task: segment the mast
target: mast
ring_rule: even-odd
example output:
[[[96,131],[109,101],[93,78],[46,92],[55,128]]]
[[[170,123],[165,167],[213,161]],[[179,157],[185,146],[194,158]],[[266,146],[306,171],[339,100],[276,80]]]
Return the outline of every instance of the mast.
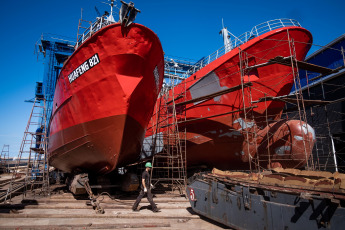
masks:
[[[110,15],[108,16],[106,20],[109,22],[114,23],[115,21],[113,15],[114,0],[111,0],[111,3],[109,4],[111,9]]]
[[[220,32],[223,38],[225,50],[225,54],[226,53],[232,50],[232,45],[231,45],[229,32],[225,26],[224,28],[223,18],[222,20],[222,28]]]

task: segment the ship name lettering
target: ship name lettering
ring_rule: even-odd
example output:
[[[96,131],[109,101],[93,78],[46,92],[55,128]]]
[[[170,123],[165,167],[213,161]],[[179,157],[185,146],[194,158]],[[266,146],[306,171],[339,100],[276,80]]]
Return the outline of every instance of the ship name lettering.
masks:
[[[100,63],[100,61],[97,53],[90,58],[84,62],[74,70],[68,75],[69,82],[71,83],[85,73],[89,70],[96,65]]]
[[[92,67],[98,64],[99,63],[99,59],[97,54],[96,54],[88,60],[90,65],[90,67]]]
[[[89,70],[90,67],[89,66],[87,62],[88,61],[85,62],[80,66],[82,73],[87,72],[85,71]]]

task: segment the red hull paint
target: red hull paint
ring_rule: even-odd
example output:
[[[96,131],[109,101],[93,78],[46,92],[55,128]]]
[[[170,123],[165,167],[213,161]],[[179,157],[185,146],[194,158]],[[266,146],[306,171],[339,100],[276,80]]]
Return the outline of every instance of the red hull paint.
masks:
[[[49,160],[51,165],[64,171],[70,172],[83,171],[103,174],[112,171],[117,166],[133,162],[139,157],[142,141],[145,134],[145,130],[152,114],[155,103],[163,81],[164,63],[163,51],[157,35],[147,28],[138,24],[133,24],[125,28],[117,23],[102,28],[86,41],[72,54],[63,67],[57,82],[54,98],[53,114],[50,125]]]
[[[246,114],[247,120],[243,112],[236,112],[221,116],[217,115],[241,109],[252,106],[250,101],[255,101],[265,96],[280,96],[289,94],[294,82],[291,67],[275,64],[257,68],[245,73],[244,78],[245,83],[249,81],[253,83],[252,87],[244,89],[244,98],[241,89],[206,101],[186,105],[187,151],[187,165],[205,165],[222,169],[245,169],[249,167],[249,155],[261,154],[263,159],[268,158],[269,151],[271,161],[294,167],[302,167],[311,152],[314,141],[312,135],[305,135],[298,131],[289,133],[284,143],[271,147],[270,151],[262,150],[268,144],[265,138],[268,129],[266,119],[266,114],[270,123],[279,120],[285,104],[284,102],[270,101],[253,104],[257,107]],[[186,99],[177,99],[176,103],[206,95],[228,88],[240,85],[241,83],[239,48],[241,49],[243,60],[242,64],[246,62],[248,66],[258,65],[278,56],[286,57],[291,56],[288,39],[294,39],[295,43],[296,56],[297,60],[304,60],[312,41],[310,32],[300,27],[286,27],[271,31],[253,39],[227,53],[209,64],[185,80],[186,87],[183,81],[173,89],[176,97],[186,88]],[[302,136],[302,142],[308,145],[307,152],[308,156],[298,160],[294,158],[290,163],[285,159],[296,155],[300,156],[298,152],[303,150],[292,148],[282,148],[293,140],[294,135]],[[253,150],[253,139],[246,136],[246,131],[257,133],[258,154],[255,146]],[[279,128],[285,132],[287,126],[297,130],[299,125],[294,122],[285,124],[285,128]],[[146,136],[152,136],[152,129],[148,129]],[[248,118],[252,113],[254,117],[254,122]],[[248,149],[247,140],[251,143],[249,151]],[[261,162],[265,168],[268,162]],[[156,123],[154,115],[151,122]],[[286,150],[277,151],[281,148]],[[273,145],[269,142],[268,146]]]

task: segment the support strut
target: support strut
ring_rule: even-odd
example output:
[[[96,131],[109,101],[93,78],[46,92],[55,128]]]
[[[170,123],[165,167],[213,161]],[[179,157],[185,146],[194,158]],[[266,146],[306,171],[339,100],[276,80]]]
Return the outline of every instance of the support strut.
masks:
[[[84,186],[85,189],[89,196],[90,202],[90,203],[97,214],[103,214],[105,213],[103,208],[101,207],[99,202],[94,195],[89,184],[89,181],[88,174],[82,174],[78,180],[79,183]]]

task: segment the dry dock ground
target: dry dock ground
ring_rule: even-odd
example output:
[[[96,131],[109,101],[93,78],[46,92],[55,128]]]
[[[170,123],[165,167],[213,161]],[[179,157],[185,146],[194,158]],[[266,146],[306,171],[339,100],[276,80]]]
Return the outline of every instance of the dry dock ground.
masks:
[[[140,204],[141,208],[139,212],[132,212],[131,207],[136,198],[136,194],[117,195],[116,199],[107,196],[99,197],[101,204],[105,211],[105,214],[96,214],[91,206],[87,206],[85,198],[75,197],[69,192],[56,188],[50,197],[26,197],[23,201],[21,196],[15,197],[10,204],[0,204],[0,229],[122,229],[126,228],[143,229],[224,229],[225,227],[207,219],[202,218],[193,212],[190,206],[188,199],[174,194],[157,194],[154,199],[161,211],[158,213],[153,213],[149,208],[149,203],[145,197]]]

